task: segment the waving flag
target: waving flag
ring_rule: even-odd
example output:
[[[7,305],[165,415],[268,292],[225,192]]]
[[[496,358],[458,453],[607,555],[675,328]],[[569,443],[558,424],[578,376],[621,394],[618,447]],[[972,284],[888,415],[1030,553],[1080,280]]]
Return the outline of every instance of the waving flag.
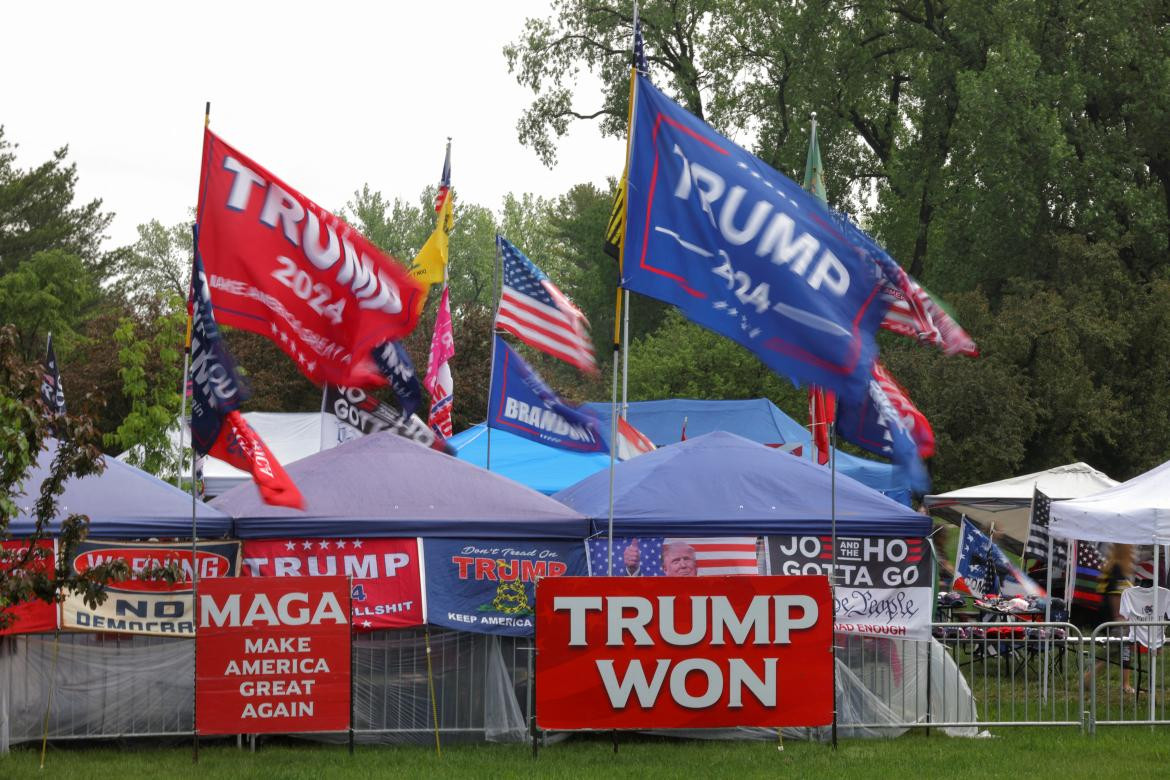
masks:
[[[648,437],[619,415],[618,420],[618,436],[616,458],[623,461],[654,450],[657,448]]]
[[[384,383],[369,357],[373,347],[409,334],[418,322],[423,286],[409,277],[405,269],[337,217],[317,205],[215,135],[206,130],[198,209],[199,245],[219,322],[267,336],[297,363],[300,372],[315,383],[333,382],[355,386],[379,386]]]
[[[446,273],[449,257],[449,234],[453,224],[453,199],[450,192],[450,141],[448,141],[444,165],[435,207],[438,217],[436,227],[414,260],[409,272],[412,278],[422,283],[430,285],[446,282]]]
[[[841,399],[860,400],[867,394],[876,346],[873,337],[889,305],[879,295],[889,281],[877,258],[889,256],[871,239],[844,217],[825,208],[815,197],[672,102],[643,77],[638,76],[630,143],[628,196],[622,287],[677,305],[684,316],[747,347],[770,368],[800,384],[814,384],[835,391]]]
[[[301,494],[275,457],[237,409],[247,393],[239,381],[234,362],[222,343],[213,313],[200,254],[196,250],[192,275],[191,316],[191,352],[190,375],[192,387],[191,426],[192,445],[199,456],[211,455],[252,475],[264,501],[269,504],[299,508],[304,505]]]
[[[599,423],[595,416],[564,401],[548,386],[534,369],[497,334],[495,340],[487,425],[542,444],[578,452],[609,452],[601,433]]]
[[[1034,487],[1029,523],[1029,530],[1025,547],[1025,557],[1039,561],[1048,561],[1048,549],[1050,541],[1049,525],[1052,499]],[[1063,570],[1067,563],[1067,544],[1065,540],[1052,540],[1052,568]]]
[[[326,388],[321,437],[321,449],[328,449],[364,435],[385,431],[391,432],[446,454],[454,455],[454,449],[434,434],[426,424],[416,415],[408,415],[378,400],[359,388],[350,388],[329,384]]]
[[[445,439],[453,435],[452,417],[453,397],[453,382],[449,362],[455,355],[452,325],[449,304],[449,289],[445,286],[443,290],[432,338],[431,348],[424,385],[431,396],[431,406],[428,424],[440,436]]]
[[[1028,595],[1035,596],[1043,595],[1043,588],[1021,571],[991,539],[978,528],[964,518],[961,528],[959,546],[957,557],[955,587],[981,597],[993,594],[1003,596]]]
[[[373,350],[373,358],[379,370],[388,381],[397,396],[405,416],[413,415],[421,402],[421,389],[416,370],[404,346],[399,341],[390,341]]]
[[[57,415],[65,414],[66,410],[65,398],[58,365],[53,345],[51,332],[48,336],[43,378],[40,393],[42,399],[52,414]]]
[[[1105,564],[1104,559],[1094,542],[1076,541],[1076,564],[1072,592],[1074,601],[1084,603],[1097,608],[1103,599],[1102,594],[1097,589],[1100,576]]]
[[[870,395],[861,404],[842,404],[837,412],[839,429],[844,437],[866,450],[893,459],[900,444],[895,439],[902,437],[908,439],[900,445],[908,452],[915,451],[919,457],[926,458],[934,455],[935,441],[933,431],[928,420],[880,362],[875,362]],[[892,409],[901,425],[892,425],[881,409]],[[885,396],[880,404],[874,400],[877,395]]]
[[[587,329],[588,323],[585,317],[541,270],[518,249],[500,235],[496,237],[503,259],[503,280],[502,293],[495,327],[511,333],[528,345],[567,362],[588,373],[597,373],[594,349]]]
[[[808,394],[810,426],[816,451],[817,464],[824,465],[829,462],[832,443],[829,429],[836,419],[836,398],[834,392],[815,386],[809,386]],[[802,188],[827,206],[827,194],[824,185],[824,171],[817,138],[817,125],[814,113],[811,125],[810,139]]]
[[[944,310],[924,288],[898,265],[894,263],[889,269],[890,283],[882,290],[882,296],[890,305],[882,324],[883,329],[914,338],[924,343],[938,346],[948,355],[961,354],[974,357],[979,354],[976,344],[960,325]]]

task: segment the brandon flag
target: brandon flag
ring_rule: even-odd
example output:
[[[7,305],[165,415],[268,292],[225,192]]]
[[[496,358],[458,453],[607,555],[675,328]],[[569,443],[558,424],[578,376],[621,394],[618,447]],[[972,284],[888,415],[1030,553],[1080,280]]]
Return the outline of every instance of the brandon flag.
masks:
[[[542,444],[578,452],[609,452],[608,447],[601,434],[599,422],[595,416],[564,401],[548,386],[534,369],[496,333],[495,338],[487,425],[491,427],[509,432]]]
[[[502,294],[496,320],[496,327],[511,333],[528,345],[567,362],[588,373],[597,373],[594,349],[587,329],[588,323],[585,317],[536,265],[511,243],[497,234],[497,243],[503,259],[503,277]]]
[[[878,260],[885,251],[848,220],[824,207],[815,197],[675,104],[643,77],[636,76],[635,111],[631,122],[627,217],[623,261],[623,287],[676,305],[686,317],[747,347],[770,368],[800,384],[811,383],[837,392],[840,398],[861,402],[867,392],[876,348],[874,336],[889,304],[880,294],[889,281]]]
[[[246,399],[232,360],[221,341],[212,309],[206,278],[198,251],[196,250],[192,276],[191,313],[191,355],[190,374],[192,391],[191,430],[193,448],[199,456],[211,455],[252,475],[264,501],[270,504],[299,508],[304,504],[301,494],[273,455],[237,409],[239,404]]]
[[[268,336],[297,363],[300,372],[314,382],[371,387],[385,384],[369,356],[373,347],[409,334],[417,323],[424,287],[407,275],[406,270],[343,221],[295,190],[209,131],[205,133],[198,211],[199,247],[215,300],[215,314],[221,323]]]

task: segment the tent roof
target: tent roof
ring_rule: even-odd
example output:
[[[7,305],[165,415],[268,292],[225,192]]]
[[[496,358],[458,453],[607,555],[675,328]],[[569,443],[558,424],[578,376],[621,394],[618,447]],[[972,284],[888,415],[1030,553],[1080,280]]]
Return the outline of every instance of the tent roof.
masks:
[[[994,521],[997,534],[1001,533],[1010,540],[1009,546],[1019,550],[1026,541],[1033,490],[1037,489],[1054,500],[1076,498],[1092,495],[1117,485],[1116,481],[1085,463],[1077,462],[1034,473],[964,488],[937,495],[927,495],[923,503],[935,513],[957,523],[964,515],[986,531]]]
[[[707,535],[829,532],[832,512],[831,472],[807,461],[728,432],[713,432],[651,452],[617,465],[614,474],[614,531],[624,536],[675,534],[700,536]],[[841,534],[923,535],[929,531],[930,519],[849,478],[838,475],[836,486],[837,531]],[[554,497],[591,518],[595,532],[607,527],[609,511],[609,472],[592,475]]]
[[[757,442],[767,444],[790,444],[811,442],[811,436],[805,428],[784,413],[767,398],[740,400],[714,400],[672,399],[630,402],[627,420],[660,447],[680,441],[684,418],[688,439],[715,431],[727,431]],[[608,430],[611,408],[611,402],[592,402],[583,405],[593,411],[605,422],[603,429]]]
[[[710,400],[676,399],[629,402],[628,420],[657,445],[662,446],[680,441],[683,419],[687,420],[687,436],[691,438],[715,431],[726,431],[763,444],[803,445],[801,457],[810,461],[814,458],[811,435],[807,429],[784,412],[766,398],[740,400]],[[903,470],[890,463],[863,458],[836,450],[836,467],[839,474],[844,474],[908,506],[911,499],[910,480]],[[608,432],[611,409],[610,402],[594,402],[583,405],[596,413],[603,420],[602,429]]]
[[[235,517],[236,535],[245,538],[328,535],[526,538],[583,538],[588,524],[584,517],[549,498],[512,481],[385,431],[369,435],[305,458],[285,467],[305,499],[305,511],[264,504],[254,483],[238,486],[216,499],[213,505]]]
[[[543,444],[494,428],[490,434],[491,452],[491,472],[500,474],[546,495],[555,493],[598,471],[609,467],[610,458],[609,454],[573,452]],[[487,464],[488,435],[486,426],[481,422],[447,440],[456,450],[459,459],[484,468]]]
[[[51,522],[48,531],[54,535],[59,533],[62,519],[72,513],[87,514],[90,519],[89,537],[96,538],[190,537],[192,524],[192,500],[191,495],[135,467],[110,457],[104,457],[106,468],[102,474],[67,480],[58,502],[59,517]],[[19,513],[10,524],[9,531],[15,537],[26,536],[34,532],[36,523],[31,509],[47,476],[56,452],[56,442],[52,441],[23,482],[24,495],[16,497]],[[212,538],[227,536],[231,531],[231,519],[222,512],[202,502],[196,502],[194,506],[199,537]]]
[[[1050,529],[1054,536],[1091,541],[1104,541],[1135,544],[1170,544],[1170,461],[1130,480],[1089,496],[1052,502]]]

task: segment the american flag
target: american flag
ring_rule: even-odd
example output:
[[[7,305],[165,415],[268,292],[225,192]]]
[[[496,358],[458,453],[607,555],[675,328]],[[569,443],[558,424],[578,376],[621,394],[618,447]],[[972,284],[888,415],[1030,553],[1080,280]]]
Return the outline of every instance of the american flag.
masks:
[[[588,373],[597,373],[594,349],[587,330],[588,323],[585,317],[534,263],[503,237],[497,235],[497,243],[503,258],[503,288],[495,326],[512,334],[528,345],[561,359]]]
[[[931,296],[926,290],[892,259],[879,257],[887,282],[881,294],[890,306],[882,323],[884,329],[938,346],[948,355],[960,354],[975,356],[979,355],[977,346],[965,331]]]
[[[1077,541],[1077,555],[1074,586],[1073,591],[1073,600],[1082,602],[1095,607],[1101,603],[1102,596],[1097,590],[1098,581],[1104,564],[1104,560],[1095,544],[1090,542]]]
[[[679,543],[689,545],[695,552],[697,576],[759,574],[756,537],[690,538],[664,538],[660,537],[622,538],[615,537],[613,541],[613,576],[664,576],[662,557],[662,546]],[[586,547],[590,576],[606,576],[608,572],[607,560],[609,541],[607,537],[598,537],[588,540]],[[635,573],[627,571],[624,555],[627,548],[637,542],[639,567]]]
[[[648,66],[645,54],[641,20],[635,6],[633,50],[634,66],[639,75],[648,76]]]
[[[1029,533],[1025,549],[1025,556],[1034,560],[1042,560],[1047,561],[1048,557],[1050,513],[1052,500],[1038,489],[1034,489]],[[1067,562],[1067,544],[1062,540],[1053,540],[1053,559],[1052,563],[1054,568],[1063,570]]]

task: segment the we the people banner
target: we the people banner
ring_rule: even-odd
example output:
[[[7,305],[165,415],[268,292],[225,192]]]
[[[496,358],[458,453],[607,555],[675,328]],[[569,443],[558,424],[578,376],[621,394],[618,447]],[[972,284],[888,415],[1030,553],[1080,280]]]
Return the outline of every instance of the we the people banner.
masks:
[[[196,636],[196,731],[201,734],[303,733],[347,730],[350,723],[351,660],[348,577],[223,578],[199,584],[199,630]]]
[[[195,566],[190,545],[86,540],[79,544],[70,565],[73,571],[82,572],[94,566],[116,560],[125,560],[132,574],[128,580],[107,583],[105,602],[91,608],[80,595],[73,593],[67,595],[61,606],[61,628],[167,636],[192,636],[195,632],[195,620],[192,614],[191,580]],[[240,545],[237,541],[198,542],[196,556],[200,589],[213,579],[236,576],[238,570]],[[164,570],[171,570],[173,582],[159,574]]]
[[[363,387],[384,385],[386,380],[375,368],[370,350],[411,333],[417,323],[424,286],[409,277],[404,267],[377,248],[349,225],[304,196],[211,132],[206,130],[200,183],[198,248],[205,267],[217,323],[255,332],[269,338],[295,361],[300,372],[319,385],[326,382]]]
[[[465,631],[514,636],[533,636],[535,610],[534,583],[564,576],[581,576],[586,574],[585,554],[581,542],[572,542],[426,539],[422,541],[428,624]]]
[[[834,592],[837,632],[912,639],[929,639],[933,600],[932,566],[927,543],[923,538],[888,538],[838,536],[837,565],[836,572],[838,579]],[[820,574],[832,575],[832,536],[823,535],[785,536],[767,536],[767,557],[772,575]]]
[[[56,603],[34,599],[0,610],[7,622],[0,621],[0,635],[48,632],[57,629],[58,608]],[[25,540],[1,540],[0,545],[0,571],[7,571],[20,564],[29,548],[29,542]],[[39,556],[36,552],[30,557],[28,566],[34,570],[45,571],[52,577],[55,560],[55,541],[51,539],[38,539],[36,549],[43,551]]]
[[[536,718],[542,730],[820,726],[831,723],[833,709],[832,616],[828,577],[823,576],[555,578],[541,581],[537,587]]]
[[[425,618],[420,576],[418,539],[341,539],[306,539],[246,540],[243,544],[243,575],[253,577],[344,576],[352,578],[352,625],[355,630],[366,631],[423,625]]]

